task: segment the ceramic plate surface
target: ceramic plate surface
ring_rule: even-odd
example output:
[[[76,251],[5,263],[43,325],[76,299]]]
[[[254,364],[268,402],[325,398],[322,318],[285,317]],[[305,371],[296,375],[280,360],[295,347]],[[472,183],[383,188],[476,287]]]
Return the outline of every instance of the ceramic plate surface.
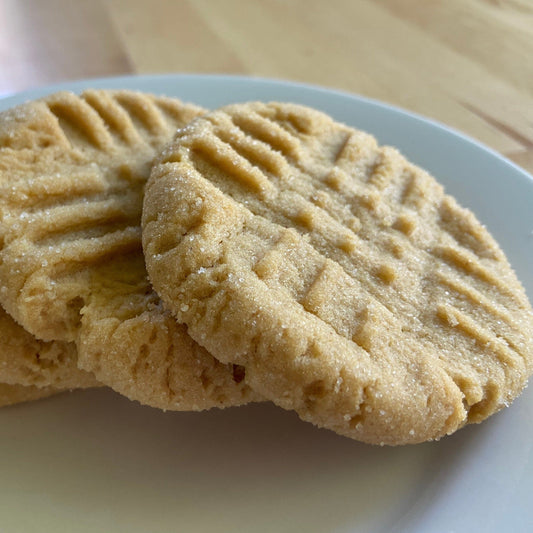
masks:
[[[408,533],[533,532],[533,392],[530,387],[512,406],[480,425],[468,427],[438,442],[395,448],[366,446],[302,422],[295,415],[266,404],[201,413],[165,413],[138,405],[107,390],[81,391],[0,410],[0,530],[4,533],[60,532],[167,533],[171,531],[198,532],[401,532]],[[225,76],[166,75],[87,80],[31,91],[0,100],[0,110],[63,88],[79,91],[86,87],[127,88],[165,94],[212,108],[231,102],[258,100],[291,101],[313,106],[350,125],[373,133],[382,144],[394,144],[412,161],[429,170],[463,206],[471,208],[501,244],[532,300],[533,294],[533,177],[492,151],[444,126],[384,104],[341,92],[279,81]]]

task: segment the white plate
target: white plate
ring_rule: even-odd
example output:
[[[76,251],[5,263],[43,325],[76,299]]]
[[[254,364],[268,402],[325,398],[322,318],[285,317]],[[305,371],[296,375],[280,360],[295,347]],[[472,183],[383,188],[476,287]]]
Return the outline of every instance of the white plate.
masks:
[[[394,448],[373,447],[357,443],[299,421],[295,415],[266,404],[202,413],[163,413],[134,403],[105,390],[80,392],[0,410],[0,530],[7,533],[56,532],[226,532],[244,531],[263,532],[474,532],[533,532],[533,395],[530,388],[508,409],[478,426],[470,426],[436,443]],[[60,89],[80,90],[86,87],[128,88],[168,94],[209,107],[235,101],[276,100],[300,102],[323,110],[342,121],[375,134],[381,143],[395,144],[413,161],[430,170],[462,204],[471,208],[501,243],[531,299],[533,292],[533,179],[515,165],[477,143],[445,127],[393,107],[351,95],[292,83],[227,76],[170,75],[86,80],[24,93],[0,101],[0,109]]]

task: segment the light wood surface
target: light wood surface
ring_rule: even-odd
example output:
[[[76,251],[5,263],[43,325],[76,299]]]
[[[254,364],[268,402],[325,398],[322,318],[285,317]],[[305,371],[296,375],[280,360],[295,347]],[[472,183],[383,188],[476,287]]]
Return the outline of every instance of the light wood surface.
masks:
[[[100,0],[0,0],[0,95],[50,83],[81,78],[129,73],[231,73],[289,79],[345,90],[386,101],[439,120],[476,138],[533,172],[533,0]]]

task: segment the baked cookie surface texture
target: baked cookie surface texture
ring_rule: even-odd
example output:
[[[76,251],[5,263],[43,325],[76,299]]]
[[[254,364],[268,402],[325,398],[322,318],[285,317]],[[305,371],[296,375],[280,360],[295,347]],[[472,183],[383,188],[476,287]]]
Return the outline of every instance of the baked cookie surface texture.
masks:
[[[50,387],[60,389],[68,389],[94,387],[99,385],[93,374],[79,369],[77,365],[77,351],[74,343],[59,341],[40,341],[17,324],[4,310],[0,307],[0,380],[3,384],[24,387],[20,392],[29,396],[33,395],[31,387],[40,388]]]
[[[143,246],[150,279],[164,303],[188,329],[189,334],[222,362],[243,365],[249,386],[285,409],[295,409],[302,419],[364,442],[386,444],[415,443],[448,435],[469,422],[478,422],[507,405],[521,392],[532,369],[533,313],[524,291],[498,245],[471,212],[460,207],[429,174],[410,163],[394,148],[379,147],[372,136],[336,122],[322,113],[299,105],[251,103],[231,105],[203,116],[182,129],[154,166],[145,194],[143,216]]]
[[[204,111],[200,108],[174,99],[124,90],[87,90],[79,96],[69,92],[60,92],[3,113],[0,118],[0,214],[2,218],[0,247],[0,299],[6,310],[27,330],[41,339],[76,342],[79,367],[94,373],[98,380],[131,398],[162,409],[196,409],[245,403],[252,395],[234,366],[219,363],[189,338],[184,328],[167,319],[147,280],[142,257],[140,220],[144,185],[156,153],[169,141],[176,130]]]

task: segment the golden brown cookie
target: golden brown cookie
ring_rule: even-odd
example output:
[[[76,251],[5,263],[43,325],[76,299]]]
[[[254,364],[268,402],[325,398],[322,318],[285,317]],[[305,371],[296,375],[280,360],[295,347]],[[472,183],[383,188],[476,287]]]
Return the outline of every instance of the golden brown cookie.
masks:
[[[317,111],[296,105],[251,103],[226,107],[203,116],[185,127],[155,165],[146,189],[143,216],[143,244],[150,279],[164,302],[194,338],[220,360],[244,366],[249,386],[284,408],[296,410],[303,419],[364,442],[393,444],[414,443],[449,435],[467,422],[479,422],[513,400],[521,391],[533,367],[533,312],[522,287],[495,241],[470,212],[460,207],[431,176],[407,161],[394,148],[377,146],[373,137],[342,124]]]
[[[8,311],[29,331],[41,339],[77,342],[79,366],[95,374],[99,381],[130,397],[164,409],[200,409],[246,402],[253,395],[232,365],[219,364],[189,339],[185,329],[167,321],[148,283],[142,257],[140,223],[143,189],[155,154],[170,140],[176,130],[204,111],[174,99],[127,91],[88,90],[78,96],[68,92],[61,92],[10,110],[0,116],[0,213],[2,217],[0,263],[1,300]],[[209,363],[199,372],[202,361]]]
[[[80,367],[94,372],[119,392],[141,403],[164,409],[194,410],[243,404],[258,398],[243,381],[244,369],[236,365],[220,363],[188,335],[185,326],[177,324],[174,318],[162,308],[161,300],[152,289],[148,280],[142,254],[132,253],[116,259],[94,273],[103,281],[82,309],[78,363]]]
[[[79,369],[77,365],[77,351],[74,343],[59,341],[40,341],[17,324],[4,310],[0,307],[0,382],[9,385],[25,387],[21,392],[25,390],[30,399],[32,395],[32,387],[64,389],[83,388],[99,386],[93,374]]]

